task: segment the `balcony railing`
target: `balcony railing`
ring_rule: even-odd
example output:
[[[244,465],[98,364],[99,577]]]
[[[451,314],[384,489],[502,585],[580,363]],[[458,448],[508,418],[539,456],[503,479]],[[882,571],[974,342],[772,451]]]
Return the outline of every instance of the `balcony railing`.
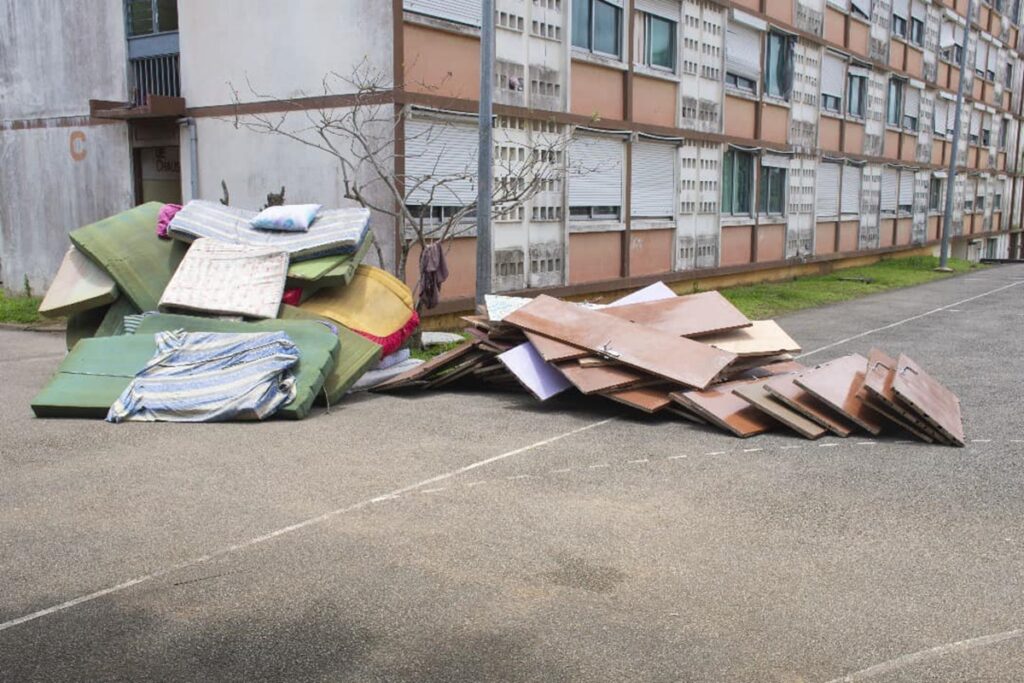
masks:
[[[147,96],[154,95],[173,97],[181,97],[179,66],[179,55],[175,53],[134,58],[129,60],[132,79],[131,87],[133,104],[140,106],[145,104]]]

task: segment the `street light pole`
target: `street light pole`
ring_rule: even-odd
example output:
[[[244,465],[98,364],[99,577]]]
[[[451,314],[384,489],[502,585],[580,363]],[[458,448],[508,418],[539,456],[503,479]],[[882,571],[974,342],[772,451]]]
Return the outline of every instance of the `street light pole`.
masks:
[[[482,9],[479,114],[478,179],[476,255],[476,306],[484,305],[484,296],[492,290],[492,253],[491,224],[493,172],[493,137],[492,120],[495,47],[494,0],[482,0]]]
[[[949,257],[955,182],[957,171],[957,161],[961,132],[967,62],[968,47],[970,36],[971,19],[974,10],[975,0],[968,0],[967,15],[967,22],[963,29],[964,37],[959,63],[960,75],[958,85],[953,131],[952,148],[948,168],[946,192],[940,251],[940,262],[938,270],[947,272],[951,271],[948,265]]]

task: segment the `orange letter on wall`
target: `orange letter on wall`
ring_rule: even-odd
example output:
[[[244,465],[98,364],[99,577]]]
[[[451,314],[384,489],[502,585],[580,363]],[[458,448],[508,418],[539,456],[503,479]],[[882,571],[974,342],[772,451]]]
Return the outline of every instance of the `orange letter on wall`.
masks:
[[[84,132],[80,130],[76,130],[71,133],[69,138],[70,154],[73,160],[78,161],[84,160],[86,156],[86,150],[85,146],[86,136]]]

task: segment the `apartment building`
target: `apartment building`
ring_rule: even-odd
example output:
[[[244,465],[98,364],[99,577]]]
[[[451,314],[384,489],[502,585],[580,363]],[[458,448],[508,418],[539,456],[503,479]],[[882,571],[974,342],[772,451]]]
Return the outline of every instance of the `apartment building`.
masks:
[[[493,226],[495,291],[556,287],[561,293],[610,290],[651,278],[683,280],[710,274],[776,270],[789,265],[932,247],[940,236],[950,157],[957,163],[952,226],[956,256],[1019,256],[1023,180],[1021,134],[1024,39],[1020,30],[1020,0],[977,2],[971,18],[963,0],[496,0],[495,132],[496,158],[530,149],[551,135],[569,136],[561,174],[517,209],[498,217]],[[222,180],[235,204],[259,207],[269,192],[286,186],[288,201],[343,202],[335,162],[314,150],[234,126],[235,113],[277,114],[352,105],[351,93],[319,91],[323,75],[367,64],[392,75],[396,138],[392,162],[399,177],[475,164],[481,0],[309,0],[298,1],[102,0],[106,14],[61,8],[64,21],[80,21],[108,36],[103,53],[67,63],[63,82],[43,88],[48,118],[11,102],[30,96],[30,84],[1,101],[5,146],[27,131],[48,131],[47,152],[76,169],[74,133],[103,134],[104,162],[91,169],[90,180],[49,172],[23,152],[0,172],[5,201],[0,206],[0,259],[5,287],[47,277],[39,264],[57,264],[59,252],[22,266],[25,225],[17,216],[39,216],[45,236],[65,231],[120,202],[222,195]],[[453,311],[473,293],[476,246],[471,223],[449,252],[453,275],[444,292]],[[389,259],[404,229],[378,215],[373,228]],[[454,211],[473,189],[472,183],[432,200],[431,216]],[[36,199],[25,183],[52,189],[61,213],[34,214]],[[28,31],[56,31],[17,0],[5,0]],[[966,97],[959,149],[952,149],[956,91],[963,78]],[[99,178],[112,186],[107,203],[79,206]],[[6,79],[31,82],[29,70],[0,65]],[[406,201],[419,206],[430,193],[422,189]],[[421,131],[442,121],[439,137]],[[30,59],[22,45],[11,63]],[[966,47],[967,69],[957,66]]]

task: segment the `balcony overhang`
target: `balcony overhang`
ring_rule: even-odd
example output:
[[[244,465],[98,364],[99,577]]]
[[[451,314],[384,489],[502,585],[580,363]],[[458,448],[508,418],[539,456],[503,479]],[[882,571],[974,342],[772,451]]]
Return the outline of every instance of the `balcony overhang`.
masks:
[[[89,100],[90,114],[93,118],[124,120],[174,118],[179,118],[185,115],[186,107],[184,98],[155,95],[147,95],[144,105],[136,106],[130,102],[123,102],[96,100]]]

